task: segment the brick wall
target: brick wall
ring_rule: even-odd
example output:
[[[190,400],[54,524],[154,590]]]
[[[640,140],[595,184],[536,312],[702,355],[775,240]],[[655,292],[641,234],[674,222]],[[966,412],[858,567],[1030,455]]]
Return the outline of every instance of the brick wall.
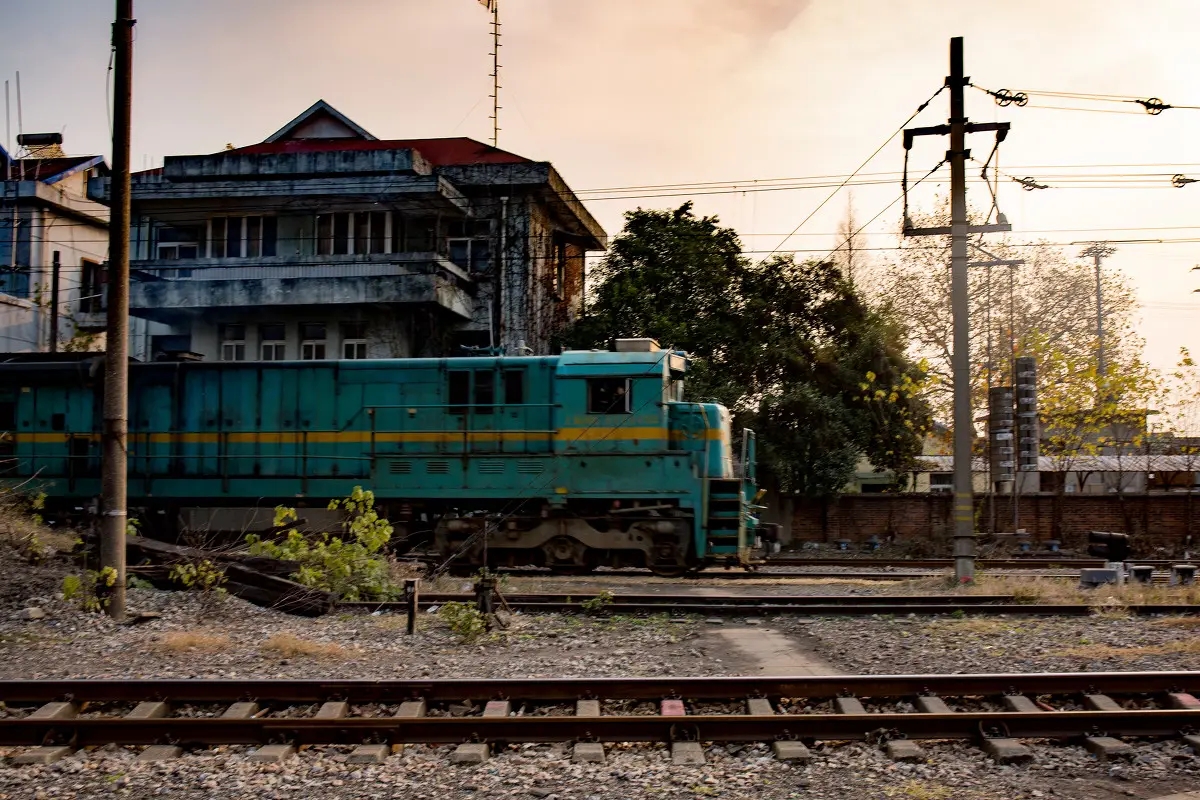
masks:
[[[1034,540],[1060,539],[1065,547],[1079,547],[1089,530],[1124,531],[1139,536],[1143,547],[1182,546],[1189,535],[1200,534],[1200,497],[1182,494],[1072,495],[1038,494],[1019,497],[1019,527],[1028,531]],[[794,499],[791,540],[827,542],[845,538],[859,543],[874,535],[882,540],[906,541],[948,539],[952,531],[950,494],[851,494],[826,502]],[[1013,497],[996,497],[996,531],[1012,531]],[[987,496],[976,496],[977,530],[987,530],[991,513]]]

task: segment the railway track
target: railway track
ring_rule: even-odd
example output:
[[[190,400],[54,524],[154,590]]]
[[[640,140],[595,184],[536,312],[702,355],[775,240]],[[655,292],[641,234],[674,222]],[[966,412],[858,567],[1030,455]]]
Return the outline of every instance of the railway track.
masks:
[[[800,615],[810,616],[943,615],[1086,616],[1106,607],[1083,604],[1042,604],[1016,603],[1010,595],[897,595],[887,596],[853,595],[781,596],[771,595],[627,595],[598,596],[583,594],[504,594],[503,603],[508,610],[530,613],[573,613],[642,614],[667,613],[676,616],[691,614],[710,616]],[[1138,604],[1120,607],[1135,616],[1200,614],[1200,606],[1185,604]],[[430,593],[420,595],[418,606],[427,610],[449,602],[475,603],[475,595]],[[376,612],[402,612],[408,610],[405,602],[353,602],[339,604],[338,608]]]
[[[360,745],[349,758],[361,762],[384,760],[393,746],[408,743],[460,744],[461,760],[482,760],[495,743],[577,742],[576,757],[603,759],[602,742],[666,742],[689,758],[703,757],[700,742],[770,741],[781,758],[807,759],[813,741],[872,740],[886,745],[896,758],[911,757],[917,739],[973,740],[999,760],[1021,761],[1031,755],[1020,739],[1074,739],[1102,757],[1127,755],[1130,746],[1114,737],[1179,737],[1199,749],[1200,672],[789,677],[747,677],[377,681],[319,680],[2,681],[0,687],[6,717],[0,718],[0,746],[37,748],[15,754],[17,763],[47,763],[81,748],[101,745],[150,746],[142,757],[170,758],[186,749],[222,745],[258,745],[258,760],[279,760],[303,745]]]

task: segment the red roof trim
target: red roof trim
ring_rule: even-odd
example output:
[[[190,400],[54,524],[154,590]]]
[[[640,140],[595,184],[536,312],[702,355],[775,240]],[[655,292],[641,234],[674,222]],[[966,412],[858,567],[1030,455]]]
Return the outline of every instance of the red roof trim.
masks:
[[[428,161],[435,166],[453,166],[478,164],[533,163],[530,159],[502,150],[466,137],[396,140],[360,140],[344,138],[283,140],[274,142],[265,142],[219,152],[213,155],[234,154],[278,154],[289,153],[410,149],[416,150]]]

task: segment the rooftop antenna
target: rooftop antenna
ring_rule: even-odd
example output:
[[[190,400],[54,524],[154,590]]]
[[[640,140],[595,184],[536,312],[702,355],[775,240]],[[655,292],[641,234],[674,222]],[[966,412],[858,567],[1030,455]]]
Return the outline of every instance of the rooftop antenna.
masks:
[[[493,45],[491,54],[493,61],[490,76],[493,80],[492,94],[490,96],[493,101],[493,110],[490,118],[493,124],[492,138],[491,142],[493,147],[498,147],[499,121],[499,112],[501,108],[499,104],[500,90],[500,69],[499,50],[501,46],[500,37],[499,0],[479,0],[480,4],[484,6],[492,15],[492,35]]]

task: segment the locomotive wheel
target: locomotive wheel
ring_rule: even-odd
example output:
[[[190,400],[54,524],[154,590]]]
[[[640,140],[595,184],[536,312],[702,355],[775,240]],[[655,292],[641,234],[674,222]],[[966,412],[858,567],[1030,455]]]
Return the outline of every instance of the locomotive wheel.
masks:
[[[648,567],[653,574],[659,577],[670,578],[678,578],[682,577],[687,573],[689,568],[685,566],[673,564],[669,565],[665,564],[653,564]]]

